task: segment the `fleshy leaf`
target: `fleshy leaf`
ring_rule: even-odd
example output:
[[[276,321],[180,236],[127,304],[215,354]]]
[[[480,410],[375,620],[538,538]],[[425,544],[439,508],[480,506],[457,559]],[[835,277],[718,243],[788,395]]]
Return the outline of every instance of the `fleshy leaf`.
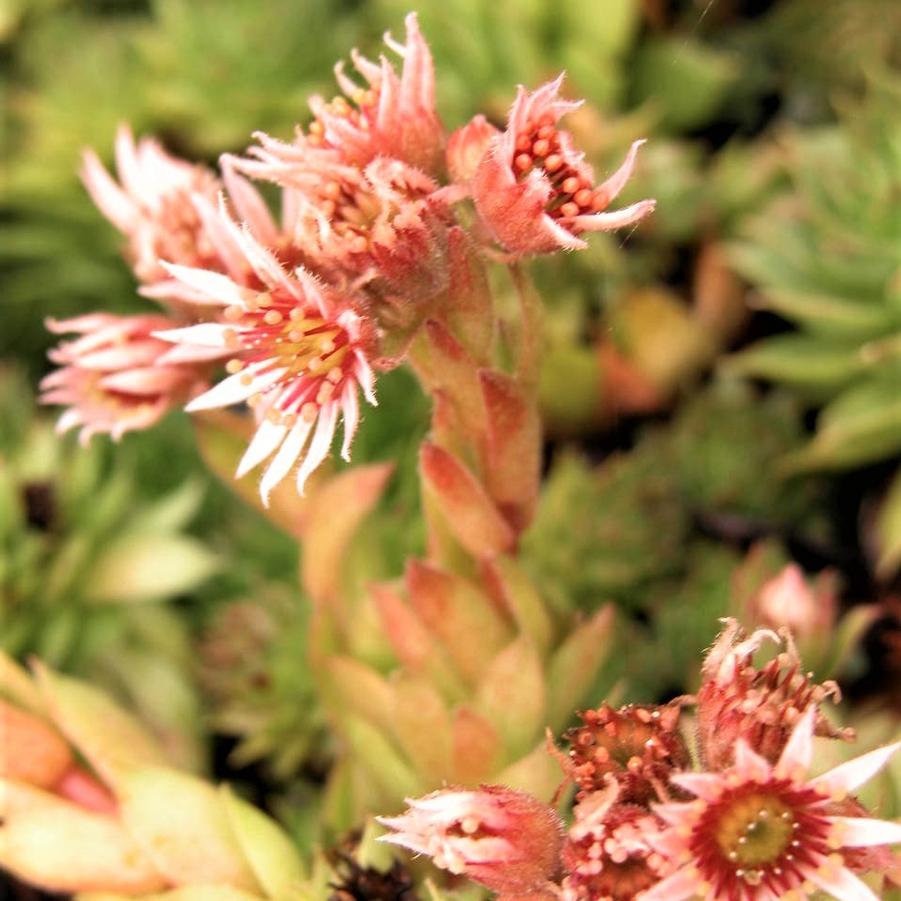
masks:
[[[258,891],[259,887],[230,822],[221,796],[213,786],[196,777],[161,767],[133,770],[119,781],[119,793],[122,819],[130,833],[159,870],[170,881],[177,884],[223,884],[249,891]]]
[[[166,881],[117,820],[108,816],[88,811],[41,790],[21,783],[0,779],[0,809],[4,813],[0,825],[0,864],[21,879],[55,892],[107,891],[137,894],[162,889]]]
[[[220,790],[226,812],[233,831],[256,878],[268,897],[275,899],[288,898],[297,890],[305,875],[304,868],[296,847],[276,822],[252,805],[239,798],[226,786],[221,786]]]

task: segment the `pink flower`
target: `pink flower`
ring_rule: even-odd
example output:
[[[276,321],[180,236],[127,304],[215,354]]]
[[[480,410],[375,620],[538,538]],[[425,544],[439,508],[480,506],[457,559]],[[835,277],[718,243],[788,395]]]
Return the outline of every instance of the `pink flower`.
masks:
[[[239,252],[223,227],[216,208],[216,199],[223,187],[223,183],[204,167],[187,162],[169,154],[154,139],[142,138],[136,143],[129,127],[121,125],[116,135],[115,154],[120,184],[113,179],[92,150],[85,151],[81,174],[84,184],[98,208],[127,239],[125,254],[142,286],[141,293],[160,300],[179,300],[191,303],[203,302],[196,294],[169,279],[161,260],[226,272],[236,279],[242,279],[247,273]],[[261,240],[275,244],[278,233],[264,202],[254,188],[234,172],[227,171],[224,176],[230,199],[241,217]]]
[[[790,628],[799,642],[812,636],[829,634],[836,617],[837,601],[832,573],[824,573],[825,578],[818,581],[814,588],[809,585],[800,567],[793,562],[783,568],[780,573],[764,583],[751,603],[761,623],[777,628],[784,627]]]
[[[68,405],[58,422],[59,432],[80,427],[80,440],[85,445],[95,433],[109,433],[116,441],[127,431],[143,429],[153,425],[170,409],[182,403],[204,382],[207,362],[219,355],[207,348],[187,347],[175,353],[168,343],[153,336],[155,332],[173,327],[174,322],[163,315],[118,316],[101,312],[63,320],[49,320],[46,327],[56,334],[77,333],[81,337],[61,344],[49,354],[51,360],[63,367],[46,376],[41,383],[41,403]]]
[[[401,76],[384,56],[377,65],[356,51],[352,52],[353,65],[366,82],[363,88],[345,74],[342,62],[335,66],[336,78],[343,94],[326,103],[321,97],[312,97],[310,105],[315,117],[307,135],[298,135],[298,145],[337,151],[342,161],[362,166],[379,156],[392,157],[431,173],[437,173],[441,167],[445,139],[444,130],[436,111],[434,68],[429,48],[419,30],[416,14],[411,12],[406,18],[406,42],[400,45],[387,33],[384,40],[403,60]]]
[[[512,254],[519,256],[569,249],[583,249],[588,245],[580,236],[584,232],[613,230],[639,221],[654,209],[654,200],[644,200],[620,210],[604,212],[632,175],[638,149],[644,141],[635,141],[619,169],[598,187],[594,187],[594,175],[583,154],[574,148],[570,134],[556,127],[559,118],[579,105],[559,98],[563,75],[530,94],[521,86],[511,110],[506,131],[491,141],[472,178],[472,196],[482,221],[494,239]]]
[[[679,730],[680,706],[676,704],[653,706],[629,705],[616,709],[607,704],[579,713],[583,725],[569,729],[565,736],[571,744],[566,767],[571,777],[579,787],[580,799],[591,792],[602,790],[611,775],[617,781],[619,801],[643,803],[657,796],[658,789],[665,789],[670,773],[687,765],[690,757]]]
[[[724,772],[685,773],[671,777],[674,784],[698,797],[692,802],[655,805],[655,811],[670,827],[654,843],[661,854],[680,865],[676,871],[639,896],[639,901],[676,901],[697,896],[714,901],[801,901],[818,890],[843,901],[876,901],[876,896],[849,868],[845,857],[858,849],[901,842],[901,824],[864,817],[833,815],[834,804],[868,780],[901,748],[900,743],[865,754],[810,780],[807,775],[812,756],[816,708],[812,704],[801,716],[775,765],[758,754],[741,738],[736,744],[734,766]]]
[[[420,171],[398,160],[379,158],[362,168],[339,163],[323,154],[298,152],[297,148],[260,135],[261,146],[250,149],[255,159],[228,158],[228,165],[254,177],[275,182],[284,188],[291,210],[285,221],[285,233],[307,266],[331,281],[366,285],[367,293],[380,309],[387,303],[394,318],[403,317],[448,286],[447,233],[450,214],[436,183]]]
[[[307,477],[326,459],[341,415],[344,425],[343,457],[347,459],[359,416],[358,390],[374,405],[373,374],[366,356],[372,337],[370,324],[348,307],[346,300],[323,288],[311,274],[299,267],[289,274],[246,228],[242,230],[224,216],[234,239],[241,246],[261,288],[244,287],[221,273],[165,263],[165,268],[178,281],[224,307],[222,321],[157,332],[157,336],[173,343],[204,346],[228,355],[228,377],[190,402],[186,409],[193,412],[246,402],[254,408],[259,425],[237,469],[238,478],[271,457],[260,484],[261,495],[265,504],[273,487],[285,478],[298,460],[297,485],[301,494]]]
[[[828,697],[840,699],[839,685],[830,681],[818,684],[802,671],[797,651],[791,639],[787,638],[786,649],[759,669],[753,665],[753,654],[767,641],[780,642],[779,636],[769,630],[758,630],[745,639],[736,620],[726,620],[726,627],[710,650],[702,666],[702,681],[697,696],[698,738],[701,756],[706,766],[716,770],[731,765],[737,739],[742,739],[771,762],[779,757],[802,710],[819,704]],[[821,713],[816,720],[817,735],[850,738],[850,733],[835,730]]]
[[[409,809],[401,816],[376,818],[393,832],[380,839],[431,857],[437,866],[459,875],[463,874],[506,896],[539,894],[558,870],[561,839],[561,824],[555,812],[530,795],[500,786],[484,786],[478,790],[444,789],[418,799],[407,799]]]
[[[579,803],[574,810],[575,821],[568,831],[562,852],[563,864],[567,874],[562,883],[561,901],[632,901],[640,891],[652,886],[672,871],[673,865],[654,850],[653,841],[662,833],[664,825],[660,819],[646,809],[632,804],[620,803],[618,786],[612,780],[606,788],[594,792]]]
[[[465,125],[453,132],[448,141],[446,154],[448,171],[453,182],[464,185],[470,181],[490,144],[501,132],[487,120],[483,114],[477,114]]]

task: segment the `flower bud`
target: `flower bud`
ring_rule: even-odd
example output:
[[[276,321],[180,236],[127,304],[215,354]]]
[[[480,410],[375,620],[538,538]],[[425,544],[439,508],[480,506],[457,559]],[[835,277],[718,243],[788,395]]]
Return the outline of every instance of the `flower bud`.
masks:
[[[484,115],[478,114],[465,125],[455,131],[450,137],[446,151],[448,171],[453,181],[460,184],[466,184],[472,177],[493,138],[499,134],[498,129],[489,123]]]
[[[526,895],[539,892],[558,870],[561,841],[561,822],[554,811],[529,795],[499,786],[485,786],[479,790],[445,789],[418,799],[408,799],[409,808],[402,816],[378,818],[381,823],[394,831],[380,839],[432,857],[436,865],[454,874],[465,875],[504,895]]]
[[[766,760],[775,761],[782,752],[801,713],[811,705],[818,705],[829,697],[840,700],[838,684],[829,681],[819,684],[801,670],[801,663],[793,641],[786,633],[786,649],[759,669],[753,665],[753,655],[766,640],[781,641],[773,631],[760,629],[745,639],[736,620],[726,620],[726,627],[709,652],[702,667],[702,682],[697,697],[698,731],[700,751],[706,767],[715,771],[732,765],[736,741],[741,738]],[[818,712],[815,724],[816,734],[831,737],[848,737],[845,732],[835,730],[822,714]]]
[[[570,730],[566,735],[571,744],[568,763],[570,774],[579,787],[579,798],[603,788],[610,776],[614,777],[619,787],[619,801],[642,803],[657,796],[656,787],[666,787],[671,772],[687,767],[689,755],[678,729],[680,705],[652,706],[629,705],[616,709],[604,704],[598,708],[579,713],[583,724]]]

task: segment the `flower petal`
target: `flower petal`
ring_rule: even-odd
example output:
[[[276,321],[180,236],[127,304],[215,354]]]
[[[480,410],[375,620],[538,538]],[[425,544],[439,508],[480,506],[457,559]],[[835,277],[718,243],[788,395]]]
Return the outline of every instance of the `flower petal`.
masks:
[[[287,427],[264,418],[260,424],[239,463],[234,477],[240,479],[272,454],[282,441],[287,433]]]
[[[767,760],[752,750],[746,741],[739,739],[735,746],[735,768],[743,778],[759,781],[765,781],[771,774],[771,767]]]
[[[651,888],[641,893],[636,897],[636,901],[681,901],[692,897],[698,892],[699,884],[697,876],[688,868],[683,868],[664,879]]]
[[[793,777],[802,778],[809,769],[813,753],[813,735],[817,710],[817,704],[810,704],[795,725],[775,767],[775,772],[778,777]]]
[[[305,483],[310,474],[319,466],[326,457],[336,429],[339,406],[337,402],[330,402],[323,407],[320,412],[315,433],[311,441],[310,446],[298,470],[297,477],[297,489],[300,495],[304,494]]]
[[[599,186],[599,190],[605,194],[609,202],[616,198],[630,178],[634,169],[638,150],[647,141],[641,138],[632,144],[621,166],[607,179]]]
[[[655,209],[656,201],[652,199],[646,199],[619,210],[578,216],[561,221],[577,226],[583,231],[605,231],[614,230],[638,222]]]
[[[811,882],[823,891],[840,901],[879,901],[878,897],[870,890],[868,886],[843,866],[832,868],[828,863],[817,870],[810,869],[804,871],[804,876]]]
[[[250,369],[237,373],[226,378],[204,393],[193,399],[185,408],[187,412],[194,412],[232,405],[244,401],[278,381],[284,373],[284,369],[279,368],[267,371],[259,375],[254,374]],[[254,377],[248,383],[245,377],[249,374]]]
[[[243,307],[245,303],[245,291],[231,279],[222,274],[203,269],[179,265],[160,261],[163,268],[171,274],[174,278],[208,297],[225,305],[238,305]]]
[[[313,424],[301,416],[287,435],[274,459],[265,472],[260,484],[260,492],[264,505],[268,507],[270,494],[274,487],[285,478],[301,453]]]
[[[154,337],[177,344],[193,345],[206,348],[226,348],[226,333],[230,327],[217,323],[201,323],[196,325],[180,328],[157,331],[153,333]]]
[[[831,817],[830,822],[837,827],[836,841],[841,841],[841,847],[867,847],[877,845],[901,843],[901,823],[862,817]]]
[[[672,776],[671,781],[680,787],[686,789],[705,801],[712,801],[717,799],[722,793],[724,786],[724,780],[720,775],[709,773],[680,773]]]
[[[350,462],[350,450],[359,420],[359,402],[356,385],[351,380],[345,387],[342,393],[341,404],[344,434],[341,452],[342,459]]]
[[[134,225],[139,215],[137,207],[130,197],[124,192],[104,167],[93,150],[86,150],[83,155],[83,162],[80,174],[85,187],[96,205],[103,214],[119,231],[128,232]]]
[[[901,741],[891,745],[877,749],[840,765],[811,780],[810,784],[813,788],[830,795],[850,793],[873,777],[901,747]]]

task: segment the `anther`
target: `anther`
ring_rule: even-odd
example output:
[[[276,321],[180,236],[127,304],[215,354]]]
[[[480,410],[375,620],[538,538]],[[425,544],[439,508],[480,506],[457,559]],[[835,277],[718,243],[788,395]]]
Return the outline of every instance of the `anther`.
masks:
[[[548,172],[552,173],[559,169],[563,164],[563,158],[558,154],[551,154],[544,160],[544,169]]]
[[[532,166],[532,160],[530,156],[522,152],[521,154],[517,155],[514,161],[515,167],[524,173]]]

